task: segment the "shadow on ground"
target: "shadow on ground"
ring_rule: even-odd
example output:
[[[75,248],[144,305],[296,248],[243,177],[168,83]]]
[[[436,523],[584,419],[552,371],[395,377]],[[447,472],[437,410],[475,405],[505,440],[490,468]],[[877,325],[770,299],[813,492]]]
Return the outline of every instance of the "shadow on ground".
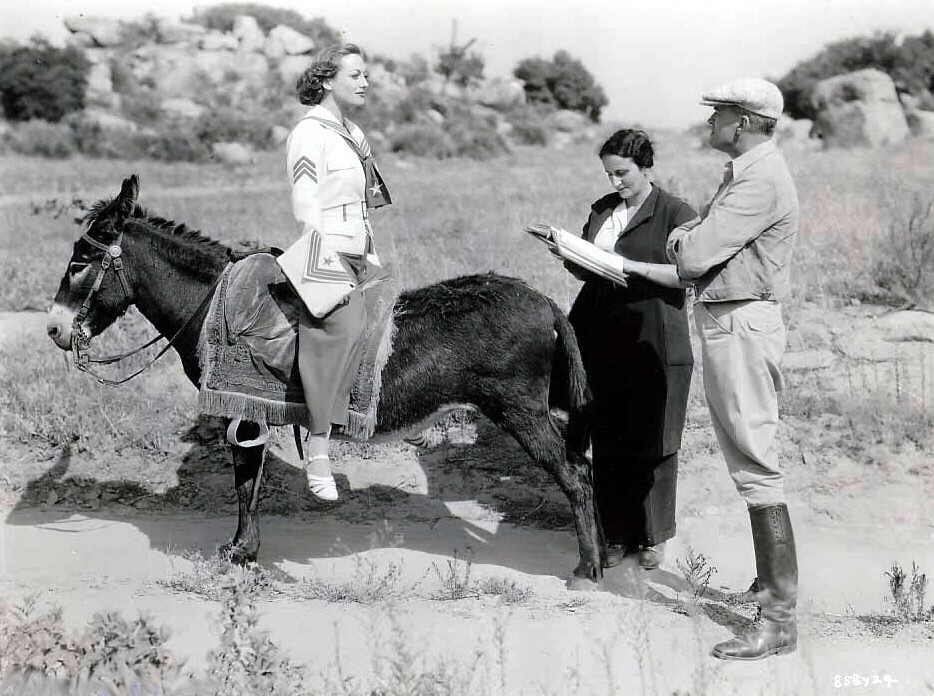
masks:
[[[397,529],[404,531],[405,548],[438,555],[469,554],[474,563],[493,564],[531,574],[550,574],[565,578],[577,563],[577,541],[569,503],[550,476],[536,466],[512,438],[481,417],[475,423],[475,436],[470,444],[442,444],[413,452],[408,445],[337,444],[339,454],[357,459],[357,466],[380,466],[390,449],[424,474],[428,493],[412,492],[399,485],[371,484],[351,491],[346,477],[337,475],[343,498],[338,505],[322,506],[307,493],[303,471],[270,451],[267,457],[260,507],[261,517],[285,517],[296,532],[284,541],[265,535],[258,562],[268,567],[282,561],[304,563],[311,559],[394,546],[393,536],[380,533],[349,534],[337,553],[332,533],[336,525],[360,530]],[[38,525],[58,522],[76,513],[97,519],[127,521],[148,537],[150,547],[168,554],[183,548],[210,554],[229,538],[216,538],[217,524],[199,524],[199,519],[229,517],[229,535],[235,531],[237,502],[233,486],[233,473],[222,425],[217,419],[202,417],[180,437],[188,446],[176,471],[177,483],[161,492],[128,477],[105,480],[68,474],[75,454],[67,447],[45,473],[29,482],[4,522],[11,525]],[[731,628],[741,627],[747,619],[721,606],[706,608],[712,621]],[[682,592],[688,587],[679,576],[659,570],[652,572],[648,580]],[[682,614],[684,604],[654,590],[643,595],[652,602]],[[466,518],[452,512],[458,503],[468,503],[481,519]],[[607,581],[604,589],[625,596],[640,596],[624,586]],[[190,538],[180,544],[178,517]],[[551,535],[534,535],[535,530],[547,530]]]

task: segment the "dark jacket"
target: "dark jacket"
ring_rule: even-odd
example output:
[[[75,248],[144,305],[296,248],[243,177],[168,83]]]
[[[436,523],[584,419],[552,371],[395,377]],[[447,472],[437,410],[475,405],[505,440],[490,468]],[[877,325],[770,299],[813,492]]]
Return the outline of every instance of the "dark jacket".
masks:
[[[604,453],[659,457],[676,452],[680,447],[693,361],[683,288],[666,288],[633,275],[625,288],[575,267],[574,274],[586,280],[569,315],[576,331],[595,400],[594,457]],[[665,250],[668,234],[697,215],[688,204],[653,185],[653,190],[617,241],[614,251],[632,260],[662,264],[669,263]],[[603,223],[622,200],[614,193],[595,201],[583,231],[584,240],[593,241]]]

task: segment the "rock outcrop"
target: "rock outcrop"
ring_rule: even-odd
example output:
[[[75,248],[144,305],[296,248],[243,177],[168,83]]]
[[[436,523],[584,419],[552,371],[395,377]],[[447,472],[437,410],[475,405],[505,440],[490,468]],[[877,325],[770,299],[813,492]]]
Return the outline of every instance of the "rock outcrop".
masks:
[[[820,81],[813,89],[811,100],[817,114],[814,126],[815,133],[822,138],[825,147],[876,147],[900,143],[907,139],[910,133],[907,120],[892,80],[886,73],[873,69],[867,69],[836,76]]]

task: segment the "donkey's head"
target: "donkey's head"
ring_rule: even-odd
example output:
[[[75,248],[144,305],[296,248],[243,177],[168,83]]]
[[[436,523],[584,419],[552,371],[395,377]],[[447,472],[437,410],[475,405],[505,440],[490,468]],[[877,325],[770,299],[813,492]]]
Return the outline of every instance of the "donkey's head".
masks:
[[[48,315],[47,329],[50,337],[62,349],[69,349],[74,339],[74,327],[85,339],[99,334],[125,312],[133,302],[131,286],[123,260],[121,244],[125,221],[133,216],[139,191],[138,177],[133,175],[123,181],[120,193],[112,200],[103,200],[95,204],[83,222],[83,234],[74,244],[73,252]]]

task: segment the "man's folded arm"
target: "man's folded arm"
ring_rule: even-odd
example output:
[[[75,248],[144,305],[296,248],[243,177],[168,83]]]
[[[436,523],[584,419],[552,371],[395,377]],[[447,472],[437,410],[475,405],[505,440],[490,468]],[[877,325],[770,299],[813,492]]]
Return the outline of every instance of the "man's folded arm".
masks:
[[[678,266],[679,275],[685,279],[695,279],[701,277],[711,268],[729,259],[763,232],[766,226],[771,223],[768,215],[763,222],[763,211],[773,212],[777,198],[771,181],[751,179],[735,182],[719,201],[712,205],[706,218],[691,229],[686,225],[675,230],[669,238],[669,256]]]

